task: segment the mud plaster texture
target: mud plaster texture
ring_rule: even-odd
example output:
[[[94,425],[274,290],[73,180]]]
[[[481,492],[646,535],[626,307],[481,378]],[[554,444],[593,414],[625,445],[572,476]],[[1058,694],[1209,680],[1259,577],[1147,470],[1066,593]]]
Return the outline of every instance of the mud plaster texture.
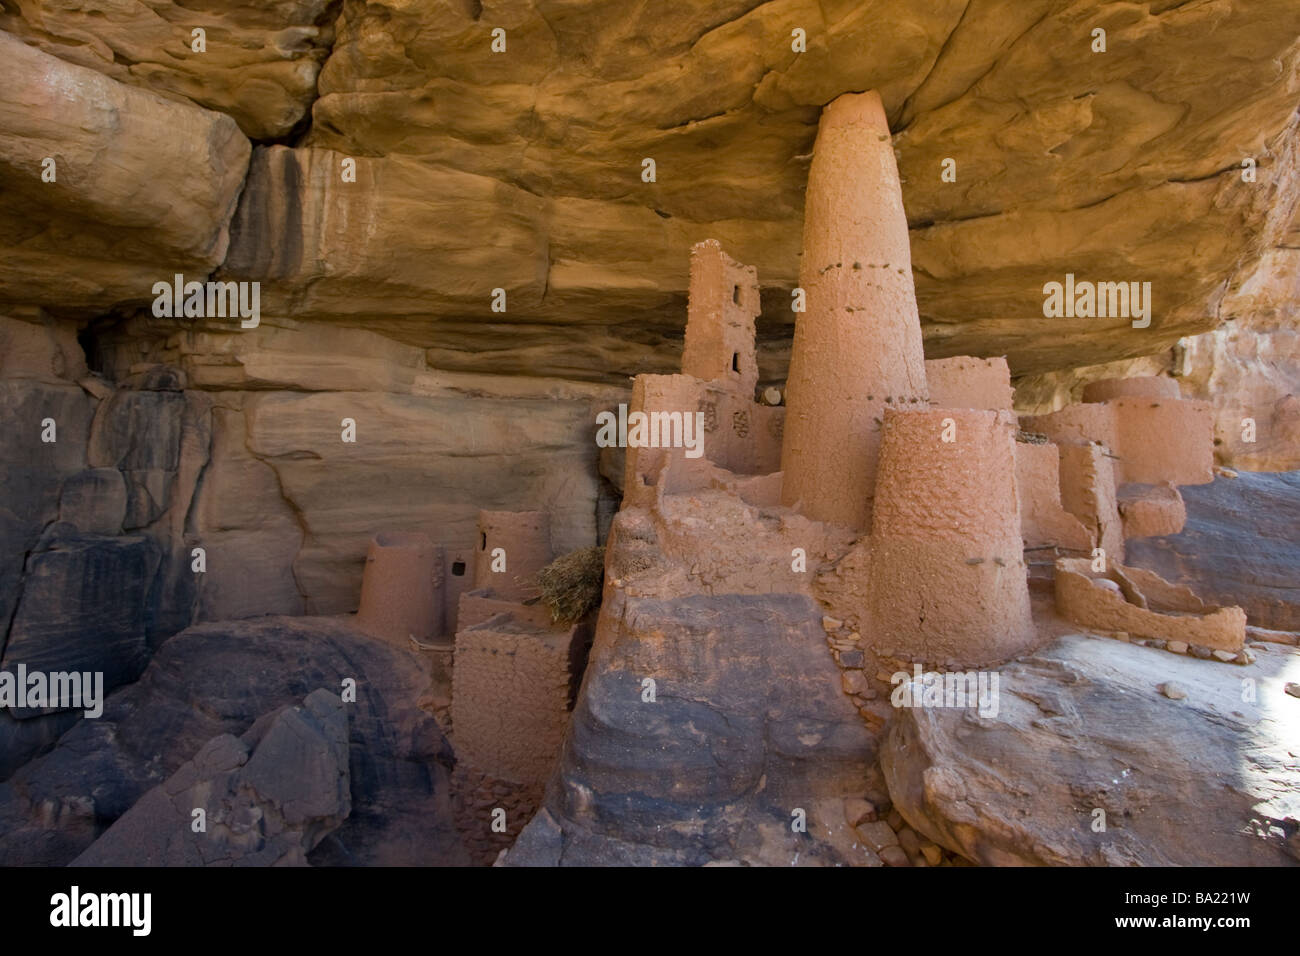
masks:
[[[479,534],[475,557],[475,587],[488,589],[505,600],[520,601],[537,594],[533,576],[553,559],[549,515],[544,512],[481,511],[479,517]],[[504,552],[504,570],[494,570],[494,563],[498,563],[497,548]]]
[[[1171,535],[1181,532],[1186,522],[1187,514],[1185,503],[1178,489],[1171,482],[1155,486],[1130,484],[1121,487],[1118,491],[1118,504],[1123,523],[1124,539]]]
[[[1057,563],[1056,586],[1057,607],[1062,615],[1084,626],[1144,638],[1180,642],[1235,654],[1243,649],[1247,614],[1239,607],[1222,607],[1206,604],[1188,588],[1167,582],[1152,571],[1112,564],[1107,572],[1093,572],[1087,559],[1063,559]],[[1110,586],[1102,586],[1101,581],[1110,582]]]
[[[1113,458],[1104,446],[1096,443],[1086,444],[1063,444],[1058,447],[1060,459],[1061,499],[1065,509],[1080,519],[1092,535],[1095,547],[1101,547],[1111,560],[1123,561],[1124,543],[1122,523],[1118,508],[1114,463]]]
[[[1122,397],[1099,403],[1075,404],[1049,415],[1026,417],[1021,422],[1026,430],[1043,434],[1059,444],[1078,444],[1094,441],[1102,442],[1115,457],[1116,482],[1156,484],[1167,481],[1180,485],[1204,484],[1213,480],[1213,410],[1207,402],[1155,397]]]
[[[755,319],[760,311],[759,291],[756,269],[736,262],[724,253],[718,240],[705,240],[692,248],[688,317],[682,359],[682,372],[697,379],[728,381],[739,395],[753,398],[758,379],[755,345]]]
[[[568,722],[575,672],[579,674],[589,626],[541,627],[529,616],[504,612],[457,632],[453,669],[451,717],[456,764],[453,776],[457,822],[468,849],[485,863],[510,844],[539,805],[543,789],[561,745]]]
[[[943,408],[971,408],[993,410],[1012,409],[1014,392],[1010,383],[1010,370],[1004,357],[980,358],[968,356],[956,356],[950,358],[927,360],[924,364],[931,405]]]
[[[1015,476],[1016,428],[1013,414],[969,409],[886,410],[874,507],[867,632],[873,644],[885,653],[924,660],[962,659],[979,664],[1011,657],[1034,645],[1037,638],[1030,612]]]
[[[869,526],[883,411],[888,406],[928,405],[921,333],[914,294],[907,226],[890,135],[879,95],[870,92],[838,97],[823,110],[807,186],[800,285],[807,295],[806,312],[797,315],[786,395],[788,409],[782,455],[783,484],[782,503],[811,518],[865,531]]]
[[[1062,502],[1059,449],[1052,443],[1036,444],[1017,442],[1015,446],[1017,489],[1020,509],[1023,541],[1026,548],[1053,547],[1084,551],[1094,547],[1093,536],[1078,517],[1066,510]]]
[[[443,565],[441,549],[424,533],[380,532],[371,542],[362,583],[361,603],[356,620],[358,628],[366,634],[401,644],[413,639],[426,642],[437,636],[442,626],[442,589]]]

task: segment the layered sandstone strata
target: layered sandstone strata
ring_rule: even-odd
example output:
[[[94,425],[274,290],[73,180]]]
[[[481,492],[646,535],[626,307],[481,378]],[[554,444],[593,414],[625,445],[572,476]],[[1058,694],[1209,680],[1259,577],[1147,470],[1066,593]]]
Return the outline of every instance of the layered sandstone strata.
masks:
[[[0,83],[7,91],[0,109],[0,186],[6,196],[0,210],[0,301],[54,307],[95,314],[120,304],[150,303],[153,284],[179,273],[200,280],[227,257],[230,225],[250,154],[250,144],[230,117],[119,83],[94,70],[63,61],[0,31]]]
[[[207,0],[179,3],[169,0],[82,5],[38,0],[0,13],[0,27],[49,54],[104,74],[121,83],[183,101],[190,101],[233,117],[249,138],[274,138],[288,135],[307,113],[315,96],[317,74],[333,43],[335,5],[326,0],[308,0],[290,5],[260,4],[231,5]]]
[[[1006,354],[1017,375],[1160,351],[1227,318],[1271,305],[1251,277],[1265,258],[1285,268],[1291,240],[1259,235],[1272,210],[1294,206],[1294,40],[1300,16],[1291,0],[1234,0],[1127,11],[1096,2],[1048,11],[1012,5],[919,7],[899,0],[827,10],[806,0],[717,8],[676,4],[653,22],[637,14],[632,0],[615,0],[595,22],[580,10],[523,2],[499,23],[510,35],[510,53],[496,56],[475,4],[394,9],[309,2],[290,11],[128,2],[93,11],[34,0],[0,15],[0,27],[71,69],[90,69],[125,91],[156,91],[179,106],[220,111],[262,146],[293,140],[294,163],[253,164],[248,223],[232,253],[248,264],[259,250],[276,250],[265,300],[297,318],[344,317],[421,347],[440,368],[623,381],[631,374],[675,367],[686,281],[673,256],[709,234],[766,275],[762,378],[783,378],[812,125],[822,105],[851,90],[878,89],[894,129],[917,268],[917,296],[931,355]],[[1042,317],[1041,285],[1070,271],[1107,280],[1151,280],[1157,309],[1152,328]],[[78,273],[78,300],[55,303],[88,317],[124,300],[122,278],[68,249],[63,269],[44,269],[27,290]],[[1286,396],[1288,375],[1244,341],[1213,361],[1221,370],[1245,360],[1259,372],[1258,407]],[[128,166],[143,183],[200,169],[166,158],[193,125],[182,122]],[[511,312],[489,324],[474,310],[496,286],[511,289]],[[321,226],[323,211],[343,205],[365,229],[350,237]],[[32,236],[13,223],[0,243],[23,259]],[[1088,29],[1097,24],[1109,32],[1106,54],[1087,53]],[[343,183],[339,163],[350,156],[359,163],[356,183]],[[496,226],[510,255],[487,262]],[[210,31],[206,53],[188,45],[195,26]],[[790,49],[795,24],[807,31],[807,51]],[[655,183],[638,178],[646,157],[659,164]],[[123,192],[111,200],[119,216],[136,202]],[[1243,158],[1257,162],[1255,182],[1242,181]],[[6,179],[32,177],[31,167],[6,167]],[[865,42],[889,55],[857,57]],[[947,159],[955,161],[955,182],[940,175]],[[319,206],[326,179],[338,185]]]

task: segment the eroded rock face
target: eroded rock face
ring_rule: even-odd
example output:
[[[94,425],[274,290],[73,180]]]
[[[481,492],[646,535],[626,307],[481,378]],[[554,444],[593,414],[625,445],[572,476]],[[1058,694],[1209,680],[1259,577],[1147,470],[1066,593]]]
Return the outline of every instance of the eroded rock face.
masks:
[[[1182,488],[1188,520],[1179,534],[1128,541],[1125,552],[1130,563],[1153,570],[1169,580],[1189,587],[1209,602],[1237,604],[1246,610],[1249,624],[1270,629],[1300,630],[1300,477],[1300,473],[1241,474],[1236,478],[1218,477],[1213,484]]]
[[[0,110],[0,186],[5,200],[0,218],[0,301],[53,306],[92,314],[120,303],[151,302],[151,287],[178,272],[205,274],[226,258],[229,228],[251,147],[230,117],[118,83],[97,71],[69,63],[0,32],[0,80],[8,92]]]
[[[216,0],[197,3],[146,3],[133,0],[85,6],[38,0],[22,4],[20,11],[0,13],[0,28],[61,59],[99,71],[122,83],[201,105],[232,116],[246,135],[256,140],[287,135],[305,116],[314,97],[317,74],[332,42],[337,0],[261,0],[236,6]],[[195,28],[205,30],[203,50],[196,49]]]
[[[553,318],[582,305],[580,291],[602,285],[615,307],[674,317],[684,280],[651,250],[673,235],[679,248],[712,234],[771,283],[767,319],[789,324],[805,166],[820,107],[842,92],[879,88],[894,130],[913,241],[917,294],[931,355],[1007,353],[1017,373],[1153,351],[1207,325],[1206,313],[1240,258],[1259,251],[1252,233],[1282,183],[1270,172],[1249,188],[1237,177],[1244,148],[1268,167],[1295,105],[1288,88],[1298,13],[1283,1],[1198,7],[1160,3],[1140,11],[1106,4],[930,4],[820,4],[789,0],[770,4],[670,5],[648,21],[616,5],[597,14],[567,2],[431,19],[419,12],[345,7],[334,52],[322,73],[310,143],[349,153],[416,154],[427,164],[490,176],[553,199],[549,295],[532,312]],[[1153,281],[1157,327],[1144,336],[1116,321],[1043,319],[1041,286],[1069,271],[1084,277]],[[1242,50],[1243,71],[1169,70],[1159,63],[1215,63],[1201,52],[1205,44]],[[487,55],[490,26],[508,30],[507,52]],[[601,229],[576,231],[566,224],[570,208]],[[950,156],[959,164],[956,183],[942,182],[940,163]],[[808,52],[791,52],[791,30],[807,31]],[[1091,32],[1107,29],[1107,52],[1091,53]],[[657,181],[640,183],[641,161],[656,159]],[[504,111],[520,118],[506,127],[486,120]]]
[[[1226,300],[1222,312],[1224,323],[1219,329],[1184,340],[1175,351],[1183,391],[1191,396],[1212,401],[1216,407],[1216,458],[1224,464],[1254,471],[1273,472],[1300,469],[1300,332],[1296,308],[1300,294],[1300,225],[1292,222],[1279,231],[1276,247],[1267,253],[1235,294]]]
[[[509,865],[699,864],[728,861],[775,865],[862,864],[875,859],[845,825],[843,801],[880,785],[874,769],[875,741],[842,688],[838,669],[826,649],[819,604],[802,594],[699,593],[677,598],[623,590],[622,569],[645,568],[653,550],[630,536],[624,521],[625,545],[617,544],[607,572],[606,598],[583,684],[542,811],[527,826],[505,859]],[[806,833],[793,830],[796,809],[805,811]]]
[[[882,764],[894,805],[917,831],[974,861],[988,865],[1279,865],[1300,861],[1300,804],[1293,742],[1300,727],[1300,710],[1284,692],[1285,672],[1300,660],[1295,649],[1272,644],[1245,673],[1257,681],[1257,700],[1243,701],[1241,668],[1117,642],[1070,635],[1026,660],[1001,668],[999,708],[992,719],[958,708],[900,708],[882,752]],[[1173,700],[1158,688],[1175,683],[1187,696]],[[1105,830],[1094,829],[1097,809],[1105,812]]]
[[[215,776],[240,764],[234,738],[246,737],[244,751],[253,751],[237,776],[250,786],[260,763],[258,793],[271,800],[277,792],[292,841],[277,846],[297,861],[314,845],[311,863],[404,865],[467,862],[455,833],[447,800],[444,741],[433,719],[415,706],[428,681],[426,670],[413,655],[363,636],[344,623],[320,618],[264,618],[257,621],[202,625],[185,631],[165,643],[139,681],[110,696],[102,718],[83,720],[62,736],[51,751],[28,763],[0,787],[0,858],[7,864],[61,865],[76,858],[155,787],[192,784],[176,774],[208,743],[232,757],[221,766],[203,764]],[[341,700],[345,677],[356,681],[356,703],[345,704],[348,749],[343,755],[325,725],[339,718],[318,716],[320,747],[304,739],[299,768],[315,774],[342,760],[350,773],[350,814],[341,794],[291,824],[300,779],[273,766],[294,751],[251,729],[260,717],[294,706],[318,687]],[[323,839],[313,826],[347,817]],[[183,851],[151,844],[159,854]],[[313,786],[310,791],[324,800],[326,789]],[[277,733],[297,733],[288,724]]]
[[[1288,471],[1300,467],[1300,336],[1297,332],[1297,271],[1300,228],[1297,224],[1296,138],[1293,131],[1284,135],[1277,157],[1278,178],[1284,185],[1275,193],[1259,228],[1260,255],[1249,258],[1237,269],[1214,310],[1221,325],[1211,331],[1178,340],[1172,347],[1149,356],[1023,377],[1016,388],[1016,409],[1036,414],[1054,411],[1081,398],[1081,389],[1100,379],[1158,375],[1171,376],[1182,397],[1210,402],[1214,409],[1215,458],[1220,464],[1256,471]]]
[[[149,593],[160,558],[158,548],[148,536],[71,535],[56,535],[28,556],[21,593],[0,662],[0,668],[12,671],[21,662],[30,670],[102,672],[105,692],[137,678],[149,659],[148,624]]]
[[[680,273],[665,285],[632,246],[694,225],[689,241],[714,234],[772,284],[767,320],[790,322],[784,309],[796,272],[805,165],[820,107],[843,92],[879,88],[894,127],[913,239],[918,298],[932,355],[1008,353],[1017,373],[1105,356],[1143,354],[1204,322],[1204,309],[1249,245],[1242,226],[1262,221],[1264,190],[1237,189],[1241,142],[1259,150],[1285,126],[1296,104],[1287,88],[1296,12],[1286,4],[1220,4],[1210,10],[1163,3],[1141,12],[1106,5],[1006,4],[814,4],[791,0],[786,3],[662,9],[652,22],[613,7],[596,16],[573,4],[547,4],[474,20],[446,17],[412,43],[394,38],[421,14],[344,9],[335,53],[322,73],[311,142],[348,152],[420,152],[426,161],[519,183],[535,193],[586,200],[588,221],[604,221],[603,230],[572,238],[552,227],[551,288],[557,308],[575,282],[602,281],[621,306],[659,312],[650,291],[681,294]],[[1158,290],[1159,332],[1144,338],[1114,322],[1043,320],[1041,285],[1068,272],[1149,279]],[[1161,62],[1192,62],[1208,39],[1253,48],[1251,68],[1231,75],[1160,69]],[[529,91],[526,119],[504,130],[484,120],[511,104],[512,90]],[[500,23],[511,35],[506,54],[485,57],[487,27]],[[1091,53],[1089,33],[1098,25],[1109,31],[1106,53]],[[638,180],[643,157],[655,158],[659,178],[650,186]],[[808,31],[809,52],[789,51],[793,27]],[[943,157],[958,160],[957,183],[940,181]],[[403,120],[394,125],[373,109],[377,100]],[[724,156],[744,157],[738,178]],[[724,232],[738,219],[747,226],[740,236]],[[630,272],[643,292],[615,279]],[[411,87],[434,94],[412,102]]]
[[[307,865],[307,855],[350,814],[351,807],[347,711],[337,694],[321,688],[307,696],[300,706],[285,708],[260,720],[240,738],[227,734],[215,737],[159,787],[149,791],[71,864],[77,866]]]
[[[1298,11],[1286,0],[1125,7],[1107,3],[905,3],[731,2],[702,9],[677,1],[646,15],[627,0],[593,10],[570,0],[542,0],[501,9],[449,2],[397,9],[356,4],[156,12],[127,4],[101,17],[38,3],[4,19],[6,30],[64,60],[26,48],[50,70],[101,71],[133,124],[149,116],[140,86],[228,114],[252,138],[283,137],[311,105],[311,129],[288,149],[275,145],[254,162],[239,233],[228,264],[233,275],[274,279],[269,299],[296,316],[351,316],[427,349],[449,368],[554,372],[579,366],[607,377],[664,369],[678,347],[685,282],[676,257],[694,242],[712,235],[766,277],[764,377],[782,377],[790,288],[795,284],[807,163],[821,107],[843,92],[880,89],[892,127],[911,230],[918,301],[930,356],[1007,354],[1017,375],[1152,353],[1217,324],[1219,304],[1275,245],[1260,232],[1272,208],[1294,202],[1290,147]],[[1125,319],[1044,319],[1042,285],[1068,273],[1094,281],[1151,281],[1153,327],[1134,330]],[[159,157],[158,151],[216,140],[173,132],[213,115],[192,110],[121,168],[134,177],[242,177],[247,145],[213,146],[219,161]],[[137,283],[119,267],[80,290],[63,289],[62,306],[130,301]],[[127,226],[147,216],[128,195],[99,195],[103,221]],[[208,53],[189,53],[188,31],[207,23]],[[493,288],[507,289],[512,305],[503,317],[488,310]],[[41,157],[27,150],[10,164],[26,180]],[[12,296],[36,302],[42,284],[14,285]],[[1241,182],[1242,158],[1257,161],[1257,182]],[[340,162],[357,160],[357,182],[344,182]],[[506,51],[491,51],[493,28],[507,31]],[[191,181],[175,192],[190,199],[209,193]],[[1092,52],[1096,28],[1106,29],[1106,52]],[[221,218],[206,210],[191,221],[207,228]],[[645,158],[657,164],[653,183],[641,179]],[[955,161],[955,182],[941,176],[946,159]],[[41,108],[17,98],[19,116]]]

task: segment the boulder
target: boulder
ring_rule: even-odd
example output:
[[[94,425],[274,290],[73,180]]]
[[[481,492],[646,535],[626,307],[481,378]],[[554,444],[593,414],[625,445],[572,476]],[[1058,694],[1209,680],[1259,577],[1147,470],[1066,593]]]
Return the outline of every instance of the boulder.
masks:
[[[17,719],[11,716],[8,711],[0,710],[0,781],[5,780],[31,759],[50,748],[62,734],[83,717],[83,711],[67,710],[40,716]]]
[[[351,806],[347,707],[335,691],[321,688],[308,695],[299,706],[286,707],[259,720],[241,737],[224,734],[213,738],[163,783],[148,792],[70,865],[77,866],[242,866],[307,865],[307,855],[350,814]]]
[[[11,671],[21,662],[30,671],[101,672],[105,692],[137,678],[150,657],[146,631],[149,593],[159,561],[159,550],[150,537],[141,535],[119,537],[72,534],[54,536],[28,557],[25,577],[0,666]],[[18,717],[30,711],[14,711]]]
[[[1236,478],[1218,477],[1212,484],[1181,488],[1187,515],[1185,527],[1177,534],[1127,541],[1126,562],[1155,572],[1167,580],[1190,588],[1209,603],[1241,606],[1247,613],[1248,624],[1271,629],[1300,631],[1300,541],[1295,530],[1300,527],[1300,472],[1254,474],[1242,471]]]
[[[1300,861],[1300,772],[1291,753],[1300,727],[1300,710],[1285,693],[1285,673],[1300,664],[1300,651],[1279,646],[1245,670],[1128,643],[1071,635],[999,672],[998,706],[992,717],[961,707],[899,707],[881,751],[881,762],[894,806],[915,830],[968,859],[986,865],[1081,865],[1276,866]],[[1253,678],[1255,699],[1243,700],[1244,677]],[[1186,696],[1175,700],[1160,689],[1176,685]]]
[[[703,864],[728,859],[775,865],[866,863],[868,858],[844,820],[843,798],[863,795],[873,774],[874,741],[840,684],[840,674],[826,647],[818,604],[803,595],[695,595],[677,601],[632,597],[615,588],[603,606],[598,632],[564,747],[546,794],[544,808],[523,831],[504,861],[509,865]],[[802,815],[806,833],[792,827]],[[653,681],[653,700],[647,699],[647,681]]]
[[[226,257],[229,225],[244,176],[251,146],[230,117],[124,84],[30,46],[6,32],[0,32],[0,82],[8,92],[0,109],[0,167],[5,173],[5,200],[0,216],[0,301],[51,305],[93,315],[118,302],[151,303],[153,283],[170,280],[178,272],[200,280]],[[48,177],[47,159],[54,161],[52,182]]]
[[[18,13],[0,13],[0,28],[57,57],[96,70],[120,82],[231,115],[249,138],[275,138],[287,135],[304,118],[316,93],[316,77],[333,41],[333,20],[337,7],[328,0],[311,0],[291,4],[261,3],[233,6],[219,2],[195,4],[130,0],[90,8],[44,0],[38,0]],[[206,30],[204,50],[195,50],[194,28]]]
[[[449,752],[433,718],[417,708],[415,701],[428,684],[427,668],[413,654],[365,637],[340,620],[268,617],[257,620],[194,626],[165,641],[138,682],[110,694],[100,719],[83,719],[61,736],[53,748],[21,767],[0,789],[0,860],[7,864],[63,865],[76,858],[147,793],[163,784],[214,738],[244,736],[262,716],[296,704],[318,687],[341,696],[346,678],[356,681],[356,702],[347,704],[351,814],[315,846],[307,861],[317,865],[427,865],[468,863],[452,821],[447,789]],[[292,805],[294,784],[268,768],[269,778]],[[308,753],[295,758],[319,769],[324,744],[306,746]]]

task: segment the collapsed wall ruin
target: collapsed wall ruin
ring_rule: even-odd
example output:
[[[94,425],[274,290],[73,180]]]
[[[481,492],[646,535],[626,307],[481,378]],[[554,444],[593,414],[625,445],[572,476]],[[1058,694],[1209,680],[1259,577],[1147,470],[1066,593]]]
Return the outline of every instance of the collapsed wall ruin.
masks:
[[[471,564],[462,550],[446,550],[421,533],[383,532],[374,536],[366,566],[357,625],[364,633],[424,653],[430,663],[431,686],[424,699],[455,751],[453,811],[466,848],[479,863],[489,863],[511,842],[538,807],[547,776],[558,752],[590,642],[589,622],[558,624],[537,600],[536,574],[554,558],[548,513],[540,511],[480,511]]]
[[[637,413],[650,416],[650,445],[627,441],[623,506],[645,506],[666,494],[678,494],[722,481],[737,489],[746,484],[746,476],[765,475],[777,470],[786,410],[754,401],[758,377],[754,324],[760,309],[756,269],[732,261],[716,240],[705,240],[692,248],[688,313],[681,375],[639,375],[634,380],[628,418]],[[698,456],[683,439],[689,426],[704,449]]]

